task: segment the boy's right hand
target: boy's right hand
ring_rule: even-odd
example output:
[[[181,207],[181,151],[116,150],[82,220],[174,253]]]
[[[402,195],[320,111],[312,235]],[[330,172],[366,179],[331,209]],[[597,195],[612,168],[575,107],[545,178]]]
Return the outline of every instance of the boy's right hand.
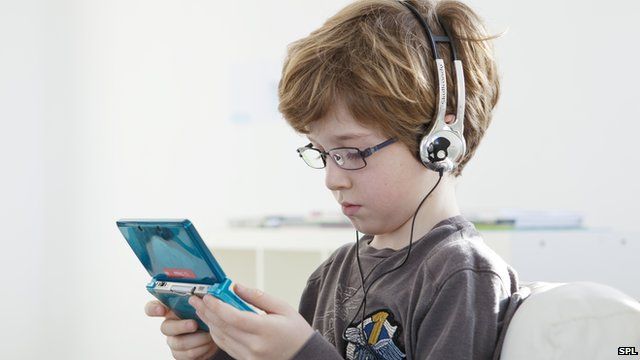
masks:
[[[167,336],[167,342],[175,359],[180,360],[205,360],[213,357],[217,353],[218,349],[209,332],[198,330],[198,326],[195,320],[189,319],[184,320],[180,319],[169,309],[165,305],[158,301],[149,301],[145,306],[145,313],[151,317],[166,317],[161,326],[161,332]]]

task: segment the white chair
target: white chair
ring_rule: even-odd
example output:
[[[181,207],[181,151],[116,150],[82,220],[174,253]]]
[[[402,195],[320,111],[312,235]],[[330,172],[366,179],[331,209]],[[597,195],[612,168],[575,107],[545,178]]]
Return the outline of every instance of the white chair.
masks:
[[[619,347],[635,347],[636,352],[640,352],[640,302],[613,288],[603,285],[589,282],[559,283],[534,282],[523,285],[518,295],[520,302],[510,323],[506,325],[501,344],[501,350],[497,348],[501,360],[551,360],[558,359],[567,360],[604,359],[629,360],[640,359],[638,355],[628,356],[618,355]]]

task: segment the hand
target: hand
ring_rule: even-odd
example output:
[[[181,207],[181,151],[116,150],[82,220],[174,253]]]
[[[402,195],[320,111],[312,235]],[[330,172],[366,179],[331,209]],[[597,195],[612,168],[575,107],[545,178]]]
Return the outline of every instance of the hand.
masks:
[[[178,360],[201,360],[210,359],[218,351],[218,347],[214,342],[209,333],[202,331],[198,331],[198,324],[192,319],[181,320],[170,310],[158,301],[149,301],[145,307],[145,313],[151,317],[159,317],[164,316],[165,318],[161,325],[161,332],[167,336],[167,342],[172,352],[173,357]]]
[[[314,331],[306,321],[298,312],[283,301],[275,298],[256,289],[250,289],[236,284],[234,288],[236,294],[242,299],[260,309],[264,310],[265,314],[257,314],[246,311],[242,311],[207,294],[203,299],[195,296],[190,297],[189,302],[196,310],[198,315],[209,327],[212,339],[226,352],[234,358],[243,359],[253,359],[276,360],[289,359],[298,352],[312,335]]]

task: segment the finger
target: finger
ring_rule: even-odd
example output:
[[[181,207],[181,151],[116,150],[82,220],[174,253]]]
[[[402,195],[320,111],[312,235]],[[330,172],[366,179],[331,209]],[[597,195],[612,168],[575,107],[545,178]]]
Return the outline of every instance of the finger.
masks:
[[[213,340],[209,332],[199,331],[190,334],[186,334],[175,336],[167,336],[167,343],[172,350],[177,350],[182,351],[203,346],[204,345],[209,345],[213,344]]]
[[[219,340],[233,339],[234,342],[247,348],[256,337],[252,332],[258,333],[259,329],[259,326],[249,329],[251,332],[246,331],[246,329],[238,327],[237,324],[230,324],[226,322],[214,312],[209,309],[203,302],[201,299],[199,299],[200,305],[196,304],[197,307],[202,310],[197,310],[196,313],[208,326],[212,337],[216,336]],[[230,306],[231,310],[236,311],[238,310]]]
[[[224,321],[219,317],[212,312],[207,310],[207,314],[200,313],[198,314],[202,320],[202,321],[206,323],[211,331],[215,331],[225,335],[225,337],[231,337],[242,342],[243,339],[250,335],[253,336],[253,334],[247,332],[235,326]]]
[[[163,316],[168,319],[179,319],[179,317],[172,311],[159,301],[149,301],[145,306],[145,312],[147,316],[154,317],[161,317]]]
[[[210,330],[210,334],[215,343],[222,349],[234,358],[240,358],[238,359],[249,358],[250,355],[247,350],[250,349],[252,344],[259,340],[258,336],[240,329],[225,322],[212,311],[208,309],[201,299],[199,299],[201,304],[196,306],[200,307],[204,312],[197,311],[198,316],[207,324]],[[231,307],[232,310],[239,311],[232,307]]]
[[[164,316],[167,311],[168,313],[168,308],[165,307],[161,302],[157,301],[150,301],[145,304],[145,311],[146,315],[153,317]]]
[[[225,323],[222,323],[220,327],[215,325],[210,328],[210,333],[213,339],[214,334],[219,338],[222,334],[226,338],[231,339],[237,343],[244,347],[248,347],[250,345],[255,343],[265,336],[264,334],[254,334],[246,332],[234,327],[228,326],[225,327]]]
[[[175,359],[208,359],[212,357],[218,348],[211,340],[211,343],[199,347],[183,350],[172,350],[172,353]]]
[[[288,314],[295,310],[289,304],[282,300],[265,293],[259,289],[249,288],[238,284],[234,284],[234,292],[245,301],[261,309],[270,314]]]
[[[241,335],[237,333],[238,329],[229,328],[224,330],[217,326],[210,326],[210,335],[217,346],[222,349],[233,358],[240,359],[246,359],[250,358],[250,354],[248,352],[250,348],[248,345],[250,341],[254,341],[254,335],[244,333]]]
[[[174,336],[191,333],[197,331],[198,325],[195,320],[189,319],[181,320],[167,319],[162,322],[161,327],[161,331],[164,335],[169,336]]]
[[[232,306],[210,295],[206,295],[202,300],[205,306],[200,306],[199,311],[211,319],[215,323],[216,319],[211,317],[212,315],[221,321],[246,333],[257,333],[262,322],[261,316],[251,312],[239,310]]]

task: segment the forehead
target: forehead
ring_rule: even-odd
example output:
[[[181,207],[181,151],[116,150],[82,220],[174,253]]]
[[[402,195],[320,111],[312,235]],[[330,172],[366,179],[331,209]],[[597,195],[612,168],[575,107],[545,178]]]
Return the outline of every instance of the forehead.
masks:
[[[319,141],[336,141],[356,139],[367,138],[380,137],[380,132],[357,121],[341,103],[337,103],[328,111],[326,115],[320,118],[309,126],[309,133],[306,135],[311,139]]]

